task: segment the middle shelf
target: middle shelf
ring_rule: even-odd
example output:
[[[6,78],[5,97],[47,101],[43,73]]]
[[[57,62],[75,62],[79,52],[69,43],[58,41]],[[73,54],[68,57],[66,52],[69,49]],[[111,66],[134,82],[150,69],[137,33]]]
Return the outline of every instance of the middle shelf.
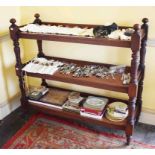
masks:
[[[128,93],[129,84],[123,84],[122,79],[121,81],[122,75],[120,74],[116,74],[114,80],[112,77],[104,78],[99,78],[95,76],[85,77],[73,77],[73,75],[72,73],[68,74],[63,74],[58,71],[56,71],[53,75],[36,73],[28,72],[26,72],[27,77],[28,76],[45,79],[49,80],[53,80],[57,81],[70,83],[80,85],[92,87],[103,89],[120,92],[124,93]],[[81,66],[88,65],[99,65],[109,67],[115,65],[110,64],[98,63],[85,61],[77,60],[62,58],[46,56],[44,58],[48,59],[52,59],[57,60],[62,62],[73,63]],[[130,67],[127,66],[125,69],[125,73],[130,73]],[[141,72],[139,69],[138,74],[138,81],[140,78]],[[16,70],[17,74],[19,74],[19,71],[17,67]],[[26,64],[22,65],[25,66]]]

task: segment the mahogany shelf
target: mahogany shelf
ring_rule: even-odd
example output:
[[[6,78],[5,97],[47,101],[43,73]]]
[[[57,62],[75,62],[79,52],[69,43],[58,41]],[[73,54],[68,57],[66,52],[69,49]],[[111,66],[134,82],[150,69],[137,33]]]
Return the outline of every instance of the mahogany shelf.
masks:
[[[62,109],[58,109],[51,107],[49,106],[51,105],[46,104],[42,104],[38,102],[34,101],[34,102],[31,100],[29,100],[28,103],[32,108],[41,110],[42,112],[46,112],[45,111],[49,114],[53,114],[54,115],[63,117],[71,119],[70,118],[77,120],[88,122],[90,122],[100,125],[105,125],[105,126],[118,129],[123,130],[125,129],[127,122],[127,120],[126,119],[122,121],[118,122],[114,122],[107,119],[103,116],[104,117],[100,120],[82,116],[80,114],[73,112],[69,112]]]
[[[131,48],[131,40],[127,40],[113,39],[103,38],[89,37],[85,36],[67,35],[59,34],[37,33],[27,32],[23,32],[19,30],[18,32],[19,38],[28,39],[36,39],[43,40],[54,41],[75,43],[90,44],[98,45],[113,46],[118,47]],[[82,24],[78,24],[66,23],[42,22],[42,24],[47,25],[51,25],[51,26],[55,25],[56,26],[60,25],[66,27],[72,27],[89,28],[93,28],[97,26],[103,26],[101,25]],[[131,26],[119,26],[119,29],[123,29],[132,28]],[[142,31],[140,32],[143,39],[144,33],[143,31]],[[20,26],[20,28],[24,26],[26,26],[24,25],[22,26]]]
[[[41,109],[43,111],[47,111],[48,114],[51,114],[67,118],[71,118],[76,120],[77,119],[81,121],[91,122],[99,125],[103,125],[103,124],[108,127],[112,128],[121,129],[119,130],[124,130],[127,124],[127,119],[124,120],[119,122],[109,121],[111,120],[106,119],[105,115],[101,120],[99,119],[95,119],[87,117],[82,116],[78,113],[77,113],[70,111],[63,110],[61,106],[57,106],[56,104],[52,103],[50,103],[42,102],[41,99],[36,101],[37,100],[29,99],[28,100],[28,104],[33,108],[37,109]],[[124,102],[124,103],[128,104],[128,100],[124,100],[116,98],[106,97],[109,100],[107,105],[106,106],[107,108],[108,104],[109,104],[116,101]],[[90,96],[94,94],[85,93],[81,92],[80,95],[86,99],[89,95]],[[49,86],[50,89],[59,89],[65,91],[71,91],[73,90],[59,88],[55,87]],[[94,96],[102,97],[104,96],[101,96],[96,95]],[[105,111],[104,116],[106,112],[107,111]]]
[[[87,37],[81,37],[74,35],[70,35],[54,34],[47,34],[37,33],[23,32],[19,32],[19,37],[25,39],[37,39],[39,38],[40,40],[55,41],[64,42],[77,43],[90,44],[95,45],[99,45],[112,46],[119,47],[130,48],[131,46],[131,41],[126,40],[112,39],[103,38]]]
[[[21,92],[21,104],[24,111],[30,107],[32,107],[43,112],[64,117],[77,120],[85,121],[98,124],[116,129],[124,130],[126,135],[127,145],[130,144],[135,124],[139,119],[142,107],[142,99],[143,85],[145,69],[145,59],[146,49],[148,34],[148,19],[143,17],[142,25],[136,24],[132,27],[123,26],[119,26],[119,29],[133,28],[134,30],[130,40],[109,39],[105,38],[86,37],[72,35],[52,34],[39,33],[21,32],[19,29],[25,25],[17,26],[15,18],[10,20],[11,24],[9,28],[10,32],[10,36],[13,42],[15,55],[16,59],[16,71],[19,81],[19,85]],[[48,104],[44,103],[41,104],[36,101],[30,101],[26,95],[25,88],[24,73],[22,70],[25,64],[22,64],[21,55],[19,44],[19,39],[33,39],[37,41],[38,51],[38,57],[54,58],[45,56],[42,47],[42,41],[57,41],[62,42],[77,43],[99,45],[110,46],[117,47],[130,48],[132,52],[130,59],[131,59],[131,66],[126,68],[126,73],[130,73],[131,77],[131,82],[127,85],[123,85],[121,80],[121,76],[117,75],[115,80],[111,78],[107,79],[101,79],[94,76],[86,78],[76,78],[71,75],[67,75],[61,74],[57,72],[52,75],[39,74],[33,73],[27,73],[28,76],[40,78],[42,79],[42,85],[48,86],[46,80],[52,80],[64,82],[86,86],[104,89],[118,92],[127,93],[129,98],[128,101],[122,101],[128,104],[128,117],[124,121],[118,122],[113,122],[108,120],[104,117],[100,120],[96,120],[91,118],[83,117],[78,114],[71,112],[64,111],[60,109],[51,108]],[[33,23],[41,25],[43,24],[48,25],[60,25],[68,27],[75,27],[75,26],[83,28],[93,28],[99,25],[85,24],[59,23],[49,22],[43,22],[40,18],[40,14],[35,14],[35,19]],[[56,59],[81,65],[95,64],[106,65],[111,65],[109,64],[97,63],[85,61],[77,60],[73,60],[61,58],[56,58]],[[113,98],[113,101],[121,101],[121,100]]]
[[[104,78],[102,79],[94,76],[88,77],[73,77],[72,74],[66,75],[67,74],[62,74],[58,71],[51,75],[47,74],[43,74],[27,72],[25,74],[28,76],[39,78],[43,78],[45,79],[52,80],[69,83],[76,84],[80,85],[93,87],[103,89],[120,92],[124,93],[128,93],[129,84],[125,85],[122,82],[121,78],[121,74],[117,74],[115,75],[115,79],[112,79],[112,78],[110,75],[108,79]],[[99,63],[84,61],[69,59],[62,58],[52,57],[47,56],[46,58],[50,59],[59,60],[63,62],[75,63],[76,64],[81,66],[84,65],[94,65],[113,66],[113,64],[109,64]],[[129,73],[130,73],[130,66],[126,67],[126,72]],[[140,80],[141,71],[139,69],[138,74],[138,79]],[[16,67],[17,75],[19,75],[18,71],[18,67],[17,69]]]

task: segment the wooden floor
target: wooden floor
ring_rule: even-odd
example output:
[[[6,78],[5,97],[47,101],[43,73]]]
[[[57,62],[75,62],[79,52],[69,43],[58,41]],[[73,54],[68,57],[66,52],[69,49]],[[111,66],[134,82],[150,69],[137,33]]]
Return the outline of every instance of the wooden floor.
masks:
[[[36,113],[37,112],[32,110],[27,113],[27,114],[23,116],[22,111],[21,113],[21,108],[19,108],[13,112],[3,120],[0,123],[0,147],[1,149],[2,145],[6,143],[10,138],[11,137],[23,126],[32,115]],[[138,123],[135,128],[135,133],[134,131],[133,139],[137,140],[138,141],[150,144],[155,145],[155,126],[148,125],[140,123]],[[87,127],[91,128],[92,130],[103,131],[117,134],[121,135],[125,133],[123,131],[115,130],[114,130],[107,128],[90,124],[83,123],[78,121],[78,123],[81,123]]]

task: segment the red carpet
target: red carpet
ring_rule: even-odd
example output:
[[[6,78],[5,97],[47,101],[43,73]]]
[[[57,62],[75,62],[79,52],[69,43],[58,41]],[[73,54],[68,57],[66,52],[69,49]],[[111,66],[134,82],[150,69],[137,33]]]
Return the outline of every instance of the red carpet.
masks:
[[[37,149],[41,148],[52,149],[71,149],[83,148],[81,149],[88,148],[104,149],[111,148],[126,148],[130,149],[131,148],[155,148],[155,146],[153,146],[141,143],[133,140],[130,146],[125,146],[125,141],[127,140],[123,137],[116,135],[103,132],[101,133],[95,132],[89,129],[80,126],[74,123],[66,122],[68,121],[63,121],[59,119],[41,114],[33,116],[15,135],[3,146],[3,148],[14,149],[32,149],[36,148]]]

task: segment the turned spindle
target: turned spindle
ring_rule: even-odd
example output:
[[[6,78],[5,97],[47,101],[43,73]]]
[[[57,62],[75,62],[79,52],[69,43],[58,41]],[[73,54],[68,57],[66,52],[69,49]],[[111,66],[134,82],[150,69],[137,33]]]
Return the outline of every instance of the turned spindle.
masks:
[[[135,108],[137,95],[138,85],[138,76],[137,78],[138,73],[139,59],[139,54],[141,42],[140,27],[140,25],[139,24],[135,24],[133,27],[135,31],[134,32],[132,35],[131,40],[132,59],[131,62],[131,80],[129,86],[129,90],[128,94],[129,98],[129,103],[128,107],[129,111],[128,118],[128,123],[126,129],[127,145],[129,145],[131,141],[132,136],[135,122]]]
[[[27,102],[25,90],[24,74],[22,70],[22,68],[23,66],[21,60],[21,53],[19,45],[19,38],[18,34],[19,30],[18,26],[16,24],[16,19],[12,18],[13,19],[10,19],[11,26],[9,28],[10,32],[10,36],[13,41],[14,51],[16,59],[16,64],[15,66],[19,82],[19,86],[21,91],[21,99],[20,99],[23,111],[24,112],[28,111],[27,110]]]
[[[41,15],[37,13],[33,16],[36,18],[33,23],[36,24],[37,24],[41,25],[42,23],[41,19],[39,18],[40,16]]]
[[[141,28],[144,34],[144,35],[141,42],[140,55],[140,60],[139,69],[141,72],[141,78],[138,85],[138,92],[137,99],[136,103],[138,108],[138,112],[136,120],[136,122],[138,122],[140,115],[140,114],[142,110],[142,101],[143,103],[142,98],[143,86],[145,74],[145,60],[146,50],[148,35],[148,25],[147,23],[149,22],[148,18],[143,18],[142,20],[143,24],[142,24]]]

